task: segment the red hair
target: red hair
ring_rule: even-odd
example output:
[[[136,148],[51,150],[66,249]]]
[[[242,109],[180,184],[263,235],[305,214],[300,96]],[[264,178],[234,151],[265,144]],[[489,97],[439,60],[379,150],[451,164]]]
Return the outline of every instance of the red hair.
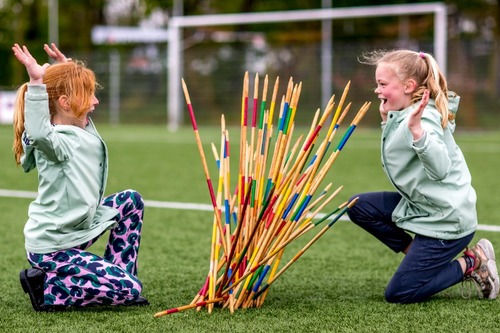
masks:
[[[59,63],[49,66],[43,78],[43,83],[45,84],[48,95],[49,111],[51,118],[58,111],[58,99],[62,96],[67,96],[70,107],[75,117],[80,118],[91,107],[97,84],[94,72],[86,67],[83,63],[76,61],[68,61],[70,62]],[[23,151],[22,142],[22,135],[25,129],[24,122],[25,94],[27,90],[27,82],[18,89],[14,110],[14,119],[13,123],[14,131],[14,135],[13,150],[16,162],[19,166]]]

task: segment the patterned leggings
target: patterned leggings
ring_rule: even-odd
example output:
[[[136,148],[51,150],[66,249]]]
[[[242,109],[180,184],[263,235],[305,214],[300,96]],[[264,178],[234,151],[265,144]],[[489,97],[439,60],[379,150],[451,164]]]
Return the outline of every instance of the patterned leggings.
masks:
[[[86,251],[100,236],[86,243],[76,247],[45,254],[27,253],[28,260],[32,267],[42,269],[46,274],[44,289],[44,305],[84,306],[101,304],[102,305],[115,305],[131,303],[141,295],[142,285],[137,276],[137,259],[140,242],[143,219],[144,203],[142,198],[138,192],[131,190],[126,190],[109,196],[103,199],[102,204],[118,209],[119,213],[116,217],[117,225],[111,231],[103,258]]]

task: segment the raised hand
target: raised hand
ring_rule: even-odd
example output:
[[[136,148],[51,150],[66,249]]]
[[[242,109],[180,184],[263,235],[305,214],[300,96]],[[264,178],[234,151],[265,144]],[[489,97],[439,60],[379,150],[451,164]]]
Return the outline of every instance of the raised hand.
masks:
[[[408,126],[413,136],[413,140],[417,140],[423,136],[424,132],[421,126],[421,119],[423,111],[428,103],[429,99],[429,90],[425,90],[423,94],[422,99],[417,108],[409,115]]]
[[[42,65],[39,65],[34,57],[31,55],[26,46],[20,46],[16,43],[12,48],[15,56],[20,63],[24,65],[30,78],[30,83],[34,84],[38,84],[43,83],[43,77],[45,74],[46,70],[50,65],[46,63]]]
[[[67,62],[72,60],[71,58],[67,58],[57,47],[54,43],[51,43],[50,46],[48,44],[44,44],[44,49],[49,56],[57,62],[60,63]]]

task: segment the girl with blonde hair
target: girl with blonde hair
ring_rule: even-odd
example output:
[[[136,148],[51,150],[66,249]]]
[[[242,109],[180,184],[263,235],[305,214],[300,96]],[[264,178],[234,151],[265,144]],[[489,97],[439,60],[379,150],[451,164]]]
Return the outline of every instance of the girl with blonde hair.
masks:
[[[46,53],[58,63],[51,65],[37,63],[26,47],[15,44],[12,48],[14,55],[25,67],[29,76],[29,82],[22,85],[18,90],[14,119],[14,139],[13,150],[16,163],[27,173],[37,168],[39,185],[37,198],[29,205],[28,216],[24,229],[27,258],[32,268],[20,271],[20,280],[23,290],[28,293],[33,307],[37,311],[50,311],[98,305],[145,305],[150,303],[141,295],[143,285],[137,277],[137,257],[140,243],[143,218],[144,203],[139,193],[133,190],[127,190],[104,197],[108,171],[108,150],[89,116],[99,103],[95,95],[97,85],[94,73],[80,62],[66,58],[54,44],[44,46]],[[110,235],[103,257],[96,255],[86,250],[109,229]]]
[[[353,222],[370,233],[395,252],[402,252],[406,255],[386,288],[385,297],[388,302],[399,303],[412,303],[424,301],[435,294],[465,280],[470,280],[476,285],[479,297],[489,299],[496,299],[499,289],[499,279],[493,246],[487,239],[481,239],[470,249],[466,248],[473,238],[477,227],[476,194],[471,182],[471,175],[462,152],[454,140],[455,118],[460,98],[448,89],[447,82],[431,54],[407,50],[396,50],[388,52],[378,51],[365,54],[361,63],[376,66],[376,93],[381,102],[379,110],[382,119],[381,158],[383,170],[394,187],[395,192],[375,192],[359,194],[357,204],[347,212]],[[463,256],[455,259],[463,251]]]

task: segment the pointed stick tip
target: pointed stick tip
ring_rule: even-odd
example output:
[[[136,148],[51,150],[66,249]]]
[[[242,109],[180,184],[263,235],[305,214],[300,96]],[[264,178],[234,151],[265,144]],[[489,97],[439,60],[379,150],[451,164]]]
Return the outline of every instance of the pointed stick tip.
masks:
[[[356,197],[347,204],[347,207],[350,208],[355,205],[359,198],[360,197]]]

